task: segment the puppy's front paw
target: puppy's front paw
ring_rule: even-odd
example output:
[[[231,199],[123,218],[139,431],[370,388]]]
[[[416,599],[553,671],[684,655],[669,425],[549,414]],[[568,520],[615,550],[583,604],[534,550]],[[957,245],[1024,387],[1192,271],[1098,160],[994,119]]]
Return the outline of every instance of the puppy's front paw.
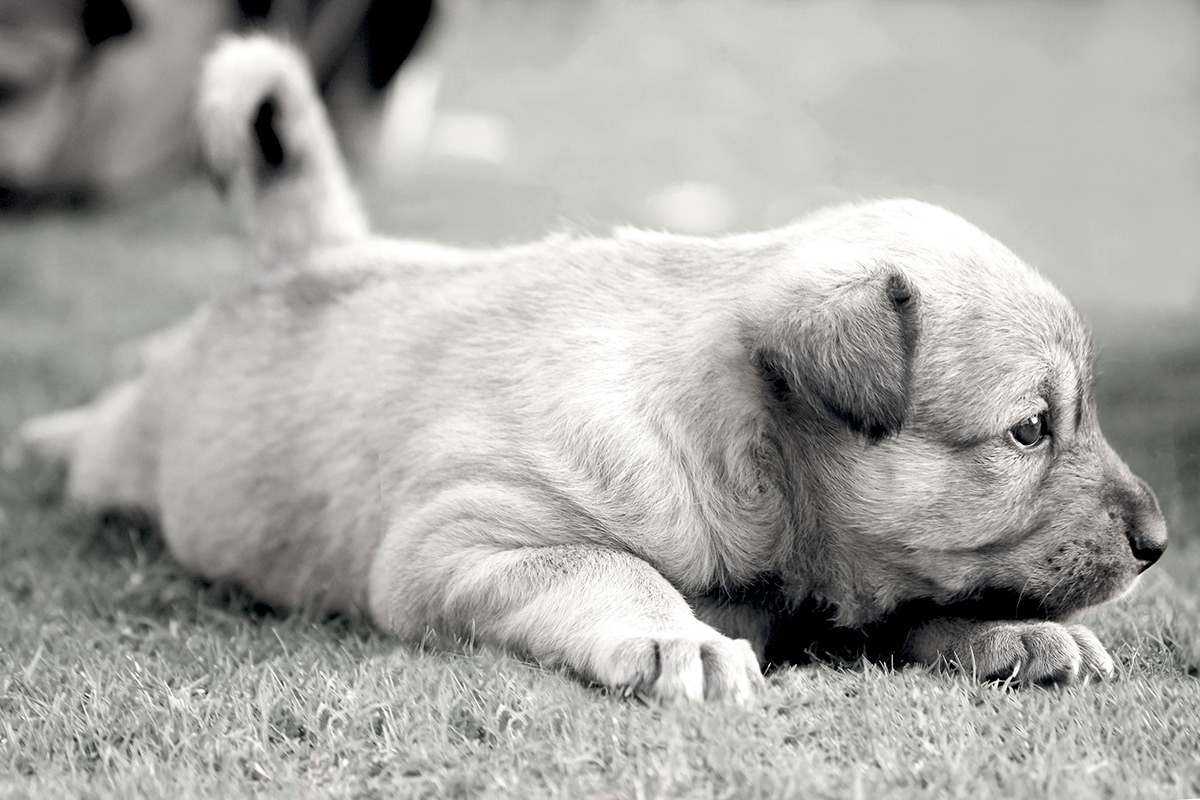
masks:
[[[915,630],[909,644],[910,653],[920,662],[931,664],[943,659],[985,680],[1011,680],[1023,684],[1043,684],[1085,682],[1110,678],[1115,672],[1114,662],[1094,634],[1082,626],[1043,622],[990,622],[937,620]]]
[[[764,682],[758,660],[748,641],[724,638],[693,638],[639,637],[623,641],[613,650],[605,683],[630,693],[661,701],[684,699],[692,701],[726,699],[745,703]]]
[[[971,644],[970,652],[976,672],[986,679],[1013,679],[1022,683],[1069,683],[1107,678],[1115,672],[1113,662],[1095,635],[1082,626],[1065,626],[1050,622],[997,625],[983,631]]]

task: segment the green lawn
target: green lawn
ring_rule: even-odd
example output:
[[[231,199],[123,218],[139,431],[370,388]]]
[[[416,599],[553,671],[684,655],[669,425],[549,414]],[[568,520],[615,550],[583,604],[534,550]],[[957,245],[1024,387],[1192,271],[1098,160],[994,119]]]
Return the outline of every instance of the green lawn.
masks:
[[[1013,4],[1019,15],[993,19],[990,6],[912,3],[627,5],[599,2],[545,14],[528,2],[469,5],[443,27],[443,104],[504,115],[518,144],[510,163],[493,166],[424,161],[397,184],[372,180],[367,203],[383,229],[458,241],[511,242],[563,226],[595,230],[620,221],[657,224],[642,201],[665,183],[693,178],[723,186],[736,210],[730,226],[753,228],[833,198],[906,193],[946,203],[992,231],[1047,271],[1093,318],[1101,347],[1100,418],[1114,446],[1157,491],[1171,528],[1172,548],[1133,597],[1096,612],[1089,621],[1119,664],[1115,681],[1085,687],[1015,691],[929,671],[860,664],[780,669],[762,697],[747,707],[645,707],[486,648],[460,653],[425,651],[393,642],[358,621],[277,614],[239,593],[183,575],[152,534],[61,506],[55,475],[31,469],[0,473],[0,796],[59,797],[814,797],[1200,797],[1200,335],[1199,270],[1200,149],[1169,133],[1200,119],[1200,98],[1172,81],[1193,62],[1173,57],[1200,39],[1195,7],[1167,3],[1132,27],[1124,4]],[[28,416],[88,400],[122,369],[110,356],[119,343],[169,322],[235,279],[249,262],[236,219],[200,182],[85,211],[0,219],[0,440]],[[978,166],[979,152],[998,147],[1008,124],[1025,145]],[[943,99],[962,116],[937,146],[923,144],[945,114]],[[974,81],[1001,88],[1002,114],[977,98]],[[911,79],[926,99],[908,109],[895,98]],[[948,31],[977,36],[949,49],[926,46]],[[1115,39],[1114,66],[1086,68]],[[880,106],[896,125],[874,125],[871,110]],[[1112,83],[1127,60],[1144,66]]]

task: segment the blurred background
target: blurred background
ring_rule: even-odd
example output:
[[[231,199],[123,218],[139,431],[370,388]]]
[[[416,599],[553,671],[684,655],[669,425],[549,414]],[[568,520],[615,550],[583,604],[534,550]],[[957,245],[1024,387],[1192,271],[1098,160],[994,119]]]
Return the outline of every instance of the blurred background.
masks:
[[[0,435],[28,415],[87,399],[121,368],[107,356],[121,341],[168,322],[234,279],[248,264],[236,217],[191,169],[187,105],[195,64],[219,31],[264,24],[286,31],[312,54],[375,225],[385,233],[480,245],[513,243],[562,229],[600,233],[625,223],[703,235],[781,225],[825,204],[882,196],[910,196],[947,206],[995,236],[1057,283],[1091,321],[1101,347],[1100,416],[1115,447],[1155,486],[1176,536],[1196,538],[1200,513],[1200,4],[1192,0],[1001,0],[987,3],[922,0],[771,1],[443,0],[435,4],[358,0],[107,0],[0,1],[0,180],[7,210],[0,225]]]

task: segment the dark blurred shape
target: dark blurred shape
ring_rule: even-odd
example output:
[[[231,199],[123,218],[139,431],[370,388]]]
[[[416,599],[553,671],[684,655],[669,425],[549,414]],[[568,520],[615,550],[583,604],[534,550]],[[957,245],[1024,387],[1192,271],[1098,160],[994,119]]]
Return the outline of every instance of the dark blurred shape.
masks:
[[[0,213],[24,214],[47,209],[71,209],[84,208],[93,204],[98,198],[97,193],[89,187],[60,184],[47,188],[25,186],[15,187],[0,184]]]
[[[269,13],[272,4],[271,0],[238,0],[237,5],[244,16],[249,19],[260,18],[265,18]]]
[[[125,4],[120,0],[84,0],[81,16],[84,31],[88,44],[94,47],[110,39],[131,33],[134,28],[133,20]]]
[[[415,0],[409,3],[398,0],[375,0],[368,9],[365,24],[369,79],[375,89],[382,89],[396,73],[403,62],[414,49],[433,14],[433,0]]]
[[[0,0],[0,84],[4,101],[0,106],[0,209],[29,209],[48,204],[77,205],[115,189],[129,187],[184,163],[189,152],[190,93],[197,65],[213,37],[234,21],[230,0]]]
[[[285,0],[238,0],[237,6],[247,20],[285,31],[303,44],[319,83],[327,86],[335,69],[348,61],[355,61],[360,51],[365,53],[368,84],[375,90],[383,89],[414,49],[433,16],[433,0]]]
[[[276,168],[282,166],[284,159],[284,150],[274,124],[276,106],[273,99],[268,99],[261,104],[254,123],[254,130],[259,143],[260,150],[267,165]]]

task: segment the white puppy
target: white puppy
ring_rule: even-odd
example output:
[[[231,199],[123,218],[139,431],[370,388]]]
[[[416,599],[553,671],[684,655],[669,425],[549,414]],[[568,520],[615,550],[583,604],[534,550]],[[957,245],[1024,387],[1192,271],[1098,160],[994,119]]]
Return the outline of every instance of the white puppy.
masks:
[[[350,190],[320,105],[300,58],[278,43],[256,38],[221,44],[204,69],[198,107],[209,163],[220,180],[248,175],[263,269],[196,315],[146,374],[86,408],[29,423],[22,435],[33,448],[68,459],[70,496],[95,505],[138,507],[156,513],[174,556],[202,576],[238,581],[273,603],[365,607],[379,626],[402,635],[476,636],[611,686],[662,698],[747,697],[760,680],[760,658],[802,650],[817,636],[812,616],[920,662],[955,661],[987,677],[1066,681],[1110,674],[1113,662],[1090,631],[1060,622],[1124,592],[1166,547],[1165,528],[1153,496],[1109,448],[1096,425],[1089,334],[1062,295],[1003,247],[948,211],[907,200],[832,209],[778,231],[708,240],[626,231],[612,239],[554,238],[524,247],[482,252],[371,238]]]

